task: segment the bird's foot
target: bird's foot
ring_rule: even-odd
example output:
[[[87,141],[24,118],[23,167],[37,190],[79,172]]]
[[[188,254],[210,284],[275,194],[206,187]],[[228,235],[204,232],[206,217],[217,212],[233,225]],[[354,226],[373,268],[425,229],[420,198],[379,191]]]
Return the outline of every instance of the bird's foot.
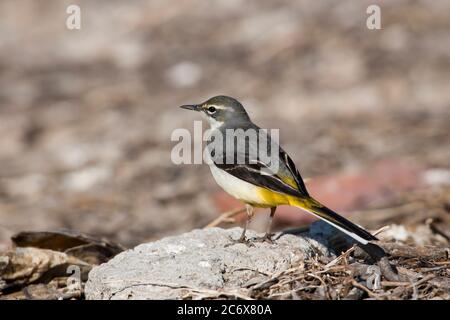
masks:
[[[274,243],[274,240],[271,238],[275,235],[272,233],[266,233],[265,235],[261,237],[258,237],[252,238],[253,243],[254,242],[266,242],[272,244]]]
[[[231,243],[230,243],[224,246],[227,247],[237,244],[244,244],[250,247],[254,246],[254,244],[247,237],[243,236],[237,239],[233,239],[230,235],[229,239],[230,238]]]

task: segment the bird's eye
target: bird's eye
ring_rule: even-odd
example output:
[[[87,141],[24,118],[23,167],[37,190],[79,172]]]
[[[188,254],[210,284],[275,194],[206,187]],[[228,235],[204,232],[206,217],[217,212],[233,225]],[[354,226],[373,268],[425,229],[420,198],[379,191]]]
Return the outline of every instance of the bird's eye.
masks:
[[[212,106],[211,106],[207,109],[208,111],[208,113],[212,114],[216,112],[216,108]]]

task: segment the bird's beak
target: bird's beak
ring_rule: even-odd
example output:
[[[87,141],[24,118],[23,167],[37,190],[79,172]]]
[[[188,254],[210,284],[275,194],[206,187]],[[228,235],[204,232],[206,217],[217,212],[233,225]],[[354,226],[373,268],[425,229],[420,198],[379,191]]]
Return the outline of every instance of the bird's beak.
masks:
[[[200,106],[198,105],[183,105],[179,107],[185,109],[189,110],[198,111],[200,110]]]

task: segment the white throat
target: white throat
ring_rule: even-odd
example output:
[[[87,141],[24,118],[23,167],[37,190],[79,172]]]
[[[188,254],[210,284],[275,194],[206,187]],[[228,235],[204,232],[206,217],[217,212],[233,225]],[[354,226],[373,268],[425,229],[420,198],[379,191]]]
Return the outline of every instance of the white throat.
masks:
[[[210,118],[208,119],[211,129],[216,129],[223,125],[224,122],[218,121],[217,120],[213,118]]]
[[[214,130],[218,128],[224,124],[224,122],[222,121],[218,121],[215,119],[204,114],[201,115],[207,120],[210,125],[210,127],[213,131]]]

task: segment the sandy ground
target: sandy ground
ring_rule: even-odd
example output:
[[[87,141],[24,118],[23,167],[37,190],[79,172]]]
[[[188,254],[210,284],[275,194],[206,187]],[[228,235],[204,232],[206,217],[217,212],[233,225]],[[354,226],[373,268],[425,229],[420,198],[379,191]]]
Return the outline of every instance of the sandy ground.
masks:
[[[176,107],[182,104],[201,101],[216,94],[232,95],[242,101],[255,121],[264,128],[281,128],[281,141],[305,177],[313,178],[368,169],[387,158],[438,173],[437,184],[449,184],[450,156],[450,38],[449,1],[382,1],[382,30],[368,30],[365,24],[368,1],[144,1],[76,1],[82,9],[82,29],[77,31],[65,28],[67,1],[5,1],[0,2],[0,245],[6,245],[11,235],[17,231],[68,228],[109,238],[127,246],[204,226],[221,212],[213,196],[219,191],[205,165],[174,165],[169,158],[174,144],[169,137],[175,128],[193,129],[193,121],[199,118]],[[394,179],[385,183],[396,185]]]

